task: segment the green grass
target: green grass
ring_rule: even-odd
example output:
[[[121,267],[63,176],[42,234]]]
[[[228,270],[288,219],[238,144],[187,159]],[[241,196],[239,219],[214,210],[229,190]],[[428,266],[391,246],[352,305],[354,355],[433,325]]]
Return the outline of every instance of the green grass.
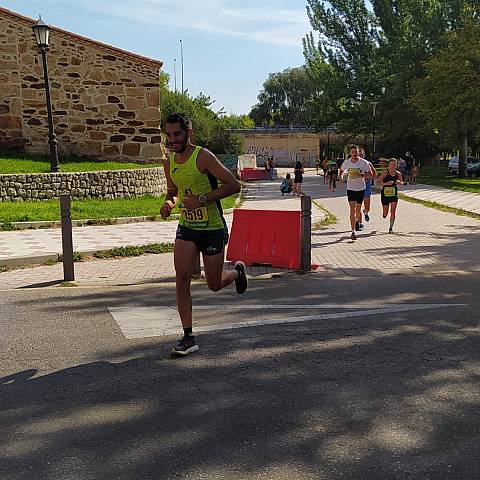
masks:
[[[8,153],[0,151],[0,174],[14,174],[45,173],[50,172],[50,163],[46,157],[42,156],[27,156],[20,154],[17,155],[9,152]],[[112,161],[105,162],[90,160],[85,160],[73,157],[60,160],[60,170],[63,172],[81,172],[107,170],[116,170],[142,168],[148,168],[162,166],[159,164],[141,164],[133,163],[111,162]]]
[[[159,218],[159,210],[164,201],[165,196],[156,197],[148,195],[141,197],[109,200],[93,199],[76,200],[72,201],[72,220],[79,220],[93,219],[95,223],[114,223],[114,219],[124,217],[149,217],[153,220]],[[1,229],[6,230],[13,230],[12,222],[48,221],[60,220],[60,209],[58,200],[50,200],[46,201],[18,202],[2,202],[0,208],[0,222],[4,224]],[[236,194],[222,200],[223,209],[229,209],[234,207],[238,195]],[[178,213],[177,207],[172,213]]]
[[[442,187],[449,189],[462,191],[480,194],[480,178],[473,179],[469,178],[460,178],[448,173],[448,162],[441,162],[440,168],[438,171],[438,163],[434,161],[434,164],[422,167],[422,168],[418,177],[417,182],[418,183]]]
[[[336,224],[338,221],[337,217],[322,205],[316,201],[312,199],[312,203],[318,208],[323,211],[326,215],[324,219],[320,221],[315,223],[311,226],[313,231],[326,228],[330,225]]]

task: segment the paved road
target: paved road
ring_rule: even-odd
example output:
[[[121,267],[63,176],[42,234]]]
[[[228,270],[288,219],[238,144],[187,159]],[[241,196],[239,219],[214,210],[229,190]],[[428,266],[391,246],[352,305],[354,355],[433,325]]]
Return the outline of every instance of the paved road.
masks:
[[[324,277],[310,275],[252,282],[249,293],[239,298],[232,290],[213,295],[200,285],[194,287],[194,304],[208,309],[195,311],[195,323],[211,330],[199,336],[201,352],[181,360],[170,360],[166,354],[175,337],[126,338],[110,311],[129,309],[132,315],[175,304],[171,285],[112,288],[62,288],[3,292],[0,298],[0,473],[2,480],[219,479],[365,479],[472,480],[480,477],[480,453],[479,322],[478,274],[444,275],[354,277],[334,274]],[[229,329],[235,323],[256,321],[264,325]],[[295,317],[307,317],[295,323],[278,323]],[[138,324],[151,329],[147,316]]]

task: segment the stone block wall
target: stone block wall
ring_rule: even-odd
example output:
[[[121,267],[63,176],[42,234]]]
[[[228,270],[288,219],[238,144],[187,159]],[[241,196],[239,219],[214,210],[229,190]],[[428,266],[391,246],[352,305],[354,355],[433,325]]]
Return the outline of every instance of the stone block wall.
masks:
[[[163,168],[144,168],[140,169],[90,172],[65,173],[25,174],[0,174],[0,202],[5,201],[23,202],[23,201],[57,199],[63,193],[70,193],[73,199],[97,198],[106,199],[134,197],[149,194],[158,196],[166,191],[166,182]],[[0,223],[1,221],[1,206],[0,208]]]
[[[159,72],[162,62],[139,56],[56,28],[51,28],[48,63],[54,121],[60,153],[64,155],[76,155],[108,160],[141,161],[147,162],[158,161],[163,157],[160,132],[159,89]],[[16,148],[31,153],[48,153],[48,130],[42,61],[31,27],[37,21],[22,16],[0,7],[0,146]]]

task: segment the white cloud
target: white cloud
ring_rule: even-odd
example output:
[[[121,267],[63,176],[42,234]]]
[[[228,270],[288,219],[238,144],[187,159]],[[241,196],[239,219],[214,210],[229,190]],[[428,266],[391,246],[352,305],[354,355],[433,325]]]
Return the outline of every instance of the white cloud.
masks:
[[[274,2],[263,1],[260,6],[249,6],[247,1],[243,2],[243,6],[233,6],[231,0],[180,0],[175,3],[170,0],[138,0],[134,2],[127,0],[83,0],[83,7],[94,13],[99,13],[124,20],[161,26],[172,26],[181,29],[190,29],[226,35],[246,38],[258,42],[286,46],[298,47],[301,43],[301,39],[310,30],[308,20],[303,2],[298,2],[299,6],[295,9],[281,8],[275,8]]]

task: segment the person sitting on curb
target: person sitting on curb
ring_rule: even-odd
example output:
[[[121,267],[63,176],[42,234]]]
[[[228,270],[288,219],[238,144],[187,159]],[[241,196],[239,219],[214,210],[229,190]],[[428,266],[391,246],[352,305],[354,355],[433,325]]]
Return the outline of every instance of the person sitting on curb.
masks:
[[[293,184],[290,173],[287,173],[285,178],[282,183],[280,187],[280,190],[283,197],[286,193],[288,194],[292,192]]]

